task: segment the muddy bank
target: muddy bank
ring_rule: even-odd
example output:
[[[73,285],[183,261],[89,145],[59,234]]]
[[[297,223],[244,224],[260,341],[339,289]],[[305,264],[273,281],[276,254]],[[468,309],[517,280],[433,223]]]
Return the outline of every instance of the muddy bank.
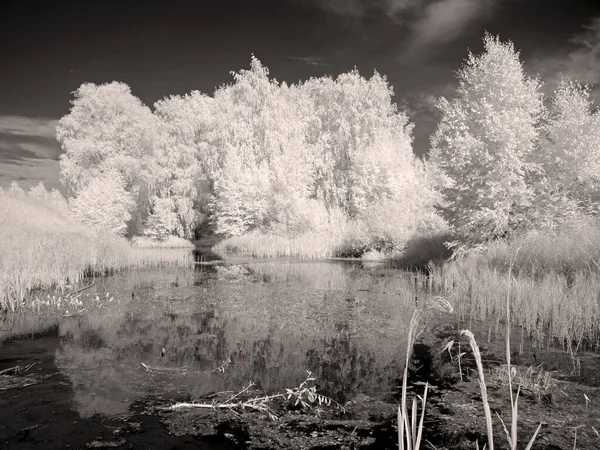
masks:
[[[393,449],[397,448],[397,407],[401,393],[397,392],[385,402],[362,394],[345,403],[343,409],[330,407],[297,409],[284,401],[273,406],[279,418],[275,420],[260,412],[196,409],[173,411],[157,411],[168,430],[177,435],[210,436],[227,435],[237,448],[260,449]],[[564,369],[543,369],[559,359],[545,353],[542,357],[535,348],[525,347],[516,342],[512,358],[517,364],[512,368],[515,387],[520,383],[518,437],[522,449],[542,422],[542,426],[533,449],[600,449],[600,398],[598,387],[587,384],[581,375]],[[442,325],[424,335],[417,345],[411,367],[409,399],[423,392],[425,381],[430,383],[430,393],[426,412],[423,447],[449,450],[474,449],[477,441],[481,447],[488,441],[475,363],[467,343],[463,342],[460,371],[456,354],[452,358],[446,344],[450,341],[460,342],[460,325]],[[510,401],[502,338],[489,343],[485,342],[480,345],[485,367],[489,402],[493,417],[495,448],[500,449],[509,448],[502,422],[510,429]],[[600,371],[600,358],[596,355],[587,355],[585,364],[588,371],[593,371],[592,364]],[[213,398],[198,401],[219,403]],[[535,363],[546,357],[550,362]],[[565,355],[557,351],[555,355]]]
[[[0,406],[3,418],[0,422],[0,448],[10,449],[57,448],[135,448],[282,449],[397,449],[396,417],[400,394],[398,388],[385,399],[376,399],[361,393],[340,405],[311,402],[304,407],[291,400],[280,398],[267,402],[269,411],[244,408],[216,408],[170,409],[177,402],[191,402],[218,405],[235,396],[235,401],[243,402],[266,394],[256,388],[239,393],[229,391],[195,398],[172,395],[149,395],[132,403],[127,412],[111,416],[99,415],[83,418],[71,409],[73,382],[57,370],[50,356],[52,348],[40,352],[40,347],[56,345],[56,330],[52,328],[38,335],[36,349],[28,352],[27,341],[17,340],[4,343],[1,365],[16,368],[0,372]],[[477,440],[481,447],[487,440],[481,397],[473,358],[465,341],[461,344],[460,373],[457,360],[460,325],[442,325],[422,335],[411,362],[409,399],[423,391],[424,382],[431,383],[425,421],[424,448],[451,449],[473,449]],[[520,348],[517,342],[513,358],[518,365],[513,372],[524,381],[519,403],[519,440],[524,445],[539,423],[543,424],[533,449],[572,449],[575,439],[577,449],[600,449],[600,398],[597,388],[567,370],[545,370],[533,364],[542,358],[534,348]],[[486,383],[493,416],[496,449],[509,448],[500,418],[510,427],[510,400],[502,366],[503,344],[500,338],[488,344],[482,337],[481,351],[486,368]],[[584,364],[588,371],[600,360],[596,355],[587,355]],[[447,343],[453,340],[456,345],[448,351]],[[319,392],[319,380],[314,380],[315,389]],[[536,375],[546,373],[544,380]]]

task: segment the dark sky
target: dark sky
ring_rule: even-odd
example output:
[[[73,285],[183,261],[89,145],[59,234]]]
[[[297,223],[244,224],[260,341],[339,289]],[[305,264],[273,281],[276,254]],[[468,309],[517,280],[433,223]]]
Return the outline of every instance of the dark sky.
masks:
[[[312,76],[335,75],[357,67],[364,76],[372,75],[374,69],[387,76],[396,93],[396,99],[415,122],[415,153],[426,153],[429,135],[437,123],[433,105],[439,95],[452,95],[455,73],[470,49],[479,53],[485,29],[515,43],[530,73],[540,73],[550,86],[561,71],[591,83],[600,82],[600,19],[598,1],[542,0],[265,0],[131,1],[92,1],[38,2],[5,0],[0,9],[0,186],[19,179],[27,186],[42,179],[50,188],[58,186],[58,146],[52,135],[57,119],[69,112],[71,93],[83,82],[123,81],[130,85],[134,94],[149,106],[165,96],[199,90],[212,95],[216,86],[232,81],[229,72],[247,68],[253,52],[279,81],[295,82]],[[572,43],[575,36],[585,37]]]

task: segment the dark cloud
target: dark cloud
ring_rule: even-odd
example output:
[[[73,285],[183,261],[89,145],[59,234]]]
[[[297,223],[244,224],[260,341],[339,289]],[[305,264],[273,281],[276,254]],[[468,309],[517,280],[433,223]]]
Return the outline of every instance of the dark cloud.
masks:
[[[0,186],[8,186],[13,181],[18,181],[22,187],[29,188],[41,182],[48,188],[62,188],[59,181],[59,167],[58,160],[61,150],[55,136],[56,120],[43,118],[32,118],[17,116],[0,116]]]

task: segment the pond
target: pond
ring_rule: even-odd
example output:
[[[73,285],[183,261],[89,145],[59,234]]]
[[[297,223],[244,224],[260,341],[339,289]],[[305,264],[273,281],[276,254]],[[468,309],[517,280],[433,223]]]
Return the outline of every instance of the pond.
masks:
[[[0,314],[0,449],[108,448],[305,449],[397,449],[396,416],[410,322],[414,310],[432,296],[425,277],[372,263],[349,261],[260,260],[230,257],[225,263],[209,253],[196,253],[196,268],[134,270],[87,281],[75,296],[82,302],[15,314]],[[425,425],[427,440],[438,449],[472,449],[486,440],[476,367],[466,341],[458,346],[461,328],[472,328],[481,347],[492,410],[509,422],[510,406],[504,362],[504,333],[500,320],[460,322],[455,315],[432,318],[415,348],[410,367],[409,399],[423,392],[423,380],[430,383]],[[600,355],[583,351],[574,359],[559,348],[538,349],[521,329],[515,328],[511,342],[516,373],[524,383],[519,407],[521,435],[530,437],[539,422],[546,424],[539,433],[540,448],[573,448],[573,429],[579,449],[600,448],[597,418],[600,413]],[[259,411],[218,409],[215,404],[284,393],[299,387],[310,374],[315,391],[331,400],[331,404],[300,408],[287,401]],[[206,405],[206,409],[172,410],[178,402]],[[499,419],[493,427],[499,441],[504,438]],[[55,303],[50,292],[39,297]]]
[[[199,444],[165,432],[160,425],[149,426],[154,417],[146,413],[149,405],[164,405],[206,398],[223,391],[238,392],[252,382],[253,388],[269,395],[296,387],[312,372],[318,392],[342,404],[361,395],[384,401],[395,401],[403,366],[408,328],[415,305],[414,275],[355,262],[313,262],[282,260],[240,260],[228,265],[204,263],[193,269],[160,269],[132,271],[94,280],[96,284],[79,294],[84,305],[60,310],[60,314],[25,314],[3,317],[0,326],[0,372],[15,366],[28,369],[19,382],[32,384],[16,389],[0,388],[0,409],[14,418],[0,427],[0,442],[10,442],[9,448],[62,448],[66,445],[117,446],[115,431],[125,432],[117,419],[127,417],[127,425],[147,429],[148,433],[132,433],[142,446],[159,438],[167,449]]]

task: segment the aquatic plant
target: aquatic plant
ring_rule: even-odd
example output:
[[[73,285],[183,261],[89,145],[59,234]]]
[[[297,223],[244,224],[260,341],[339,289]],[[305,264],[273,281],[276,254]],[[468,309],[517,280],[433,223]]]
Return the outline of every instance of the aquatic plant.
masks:
[[[155,239],[150,237],[144,236],[134,236],[131,240],[131,246],[134,248],[194,248],[195,246],[193,243],[186,239],[176,236],[171,235],[161,239]]]
[[[118,270],[127,267],[127,257],[130,247],[125,239],[109,234],[99,234],[89,230],[71,217],[68,211],[53,203],[46,201],[28,193],[16,192],[0,192],[0,239],[0,309],[17,310],[33,289],[54,287],[62,289],[79,282],[86,276],[92,274],[103,274],[107,271]]]
[[[401,404],[398,408],[397,420],[398,422],[398,438],[400,450],[418,450],[421,443],[428,388],[428,384],[426,384],[423,396],[421,399],[421,417],[417,426],[417,399],[413,397],[412,408],[412,415],[409,424],[409,416],[407,408],[407,389],[408,367],[409,362],[412,355],[413,347],[418,337],[422,333],[424,319],[432,313],[438,312],[453,313],[452,307],[447,300],[441,297],[436,297],[427,301],[423,306],[416,309],[413,313],[410,324],[408,335],[405,365],[403,375],[402,393]]]
[[[341,244],[340,231],[328,230],[320,232],[308,232],[294,236],[277,235],[255,232],[240,236],[236,236],[225,239],[216,245],[212,250],[218,253],[227,252],[236,253],[254,257],[265,257],[269,258],[280,257],[295,257],[309,259],[323,259],[332,257],[336,255],[336,250]]]
[[[506,295],[506,336],[505,340],[506,348],[506,356],[508,371],[508,386],[510,395],[511,409],[511,429],[509,433],[501,417],[499,416],[511,450],[516,450],[517,446],[518,401],[521,388],[520,383],[515,397],[513,393],[512,374],[511,368],[510,332],[511,326],[510,303],[511,300],[510,291],[514,258],[510,263],[507,275],[508,281]],[[488,449],[493,450],[494,446],[493,437],[493,431],[491,413],[488,400],[483,368],[480,351],[473,334],[470,330],[463,330],[460,335],[465,335],[468,339],[473,352],[478,370],[478,380],[481,391],[482,399],[486,421],[486,425],[488,437]],[[530,450],[534,442],[541,427],[542,423],[540,423],[524,450]],[[515,254],[515,258],[519,251],[518,248]]]
[[[600,305],[597,300],[597,294],[600,290],[600,223],[591,221],[567,224],[554,231],[532,232],[512,241],[498,241],[488,246],[486,250],[440,266],[433,266],[431,272],[432,284],[453,304],[461,320],[478,320],[485,321],[491,318],[505,317],[509,307],[513,325],[521,327],[532,340],[534,345],[543,346],[560,345],[572,354],[575,370],[577,352],[584,348],[595,348],[600,342]],[[512,286],[510,292],[510,303],[506,299],[509,282]],[[507,276],[509,266],[511,274]]]

